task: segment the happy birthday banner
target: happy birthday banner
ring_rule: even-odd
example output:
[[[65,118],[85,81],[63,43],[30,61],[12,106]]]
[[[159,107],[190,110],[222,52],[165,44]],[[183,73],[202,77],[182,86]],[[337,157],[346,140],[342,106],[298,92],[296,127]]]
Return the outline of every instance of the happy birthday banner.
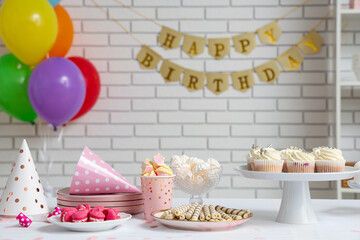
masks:
[[[231,76],[233,88],[246,93],[254,84],[254,70],[260,81],[273,84],[280,74],[279,63],[284,71],[294,71],[299,69],[304,59],[302,53],[306,55],[314,54],[321,50],[322,44],[322,37],[315,31],[330,14],[331,10],[325,15],[311,31],[307,33],[297,44],[293,46],[276,58],[254,68],[230,73],[209,73],[201,72],[185,68],[171,61],[165,59],[136,37],[131,32],[112,16],[94,0],[90,0],[102,11],[136,41],[143,46],[137,56],[137,59],[142,69],[156,69],[162,60],[162,63],[159,71],[166,82],[176,82],[181,80],[183,85],[191,92],[200,90],[204,88],[206,78],[206,85],[209,90],[216,94],[220,94],[229,88],[229,77]],[[157,40],[164,49],[174,49],[180,47],[182,42],[182,50],[192,57],[196,56],[203,53],[207,44],[209,54],[219,60],[223,58],[230,53],[231,40],[236,51],[246,55],[250,54],[252,50],[256,47],[255,33],[263,44],[276,44],[280,37],[282,32],[280,27],[277,22],[286,17],[293,12],[311,0],[306,0],[279,18],[263,26],[254,32],[246,33],[234,36],[231,38],[214,38],[208,39],[181,33],[175,30],[162,25],[154,20],[147,17],[141,13],[117,0],[112,0],[125,8],[161,27],[161,31]]]
[[[255,71],[260,81],[273,84],[280,74],[280,69],[277,63],[278,62],[284,71],[294,71],[299,69],[304,59],[302,53],[306,55],[314,54],[321,50],[322,44],[322,37],[316,32],[315,28],[309,32],[294,46],[293,46],[276,58],[252,69],[249,69],[237,72],[225,73],[206,73],[187,69],[171,61],[163,59],[162,56],[157,53],[149,47],[144,44],[137,56],[137,59],[142,69],[156,69],[161,60],[163,60],[159,71],[166,82],[175,82],[180,81],[181,75],[183,72],[182,83],[190,92],[203,89],[205,84],[205,78],[207,88],[215,94],[219,94],[225,91],[229,88],[229,76],[231,76],[233,87],[240,91],[245,92],[251,88],[254,84],[254,77],[253,72]],[[218,49],[226,49],[225,48],[215,48],[215,52],[222,56],[222,55],[228,51],[221,51]],[[211,52],[211,45],[209,42],[209,52]],[[159,35],[159,42],[163,38]],[[180,41],[176,41],[176,44],[180,44]],[[225,41],[221,44],[225,45]],[[227,41],[226,44],[231,45]]]

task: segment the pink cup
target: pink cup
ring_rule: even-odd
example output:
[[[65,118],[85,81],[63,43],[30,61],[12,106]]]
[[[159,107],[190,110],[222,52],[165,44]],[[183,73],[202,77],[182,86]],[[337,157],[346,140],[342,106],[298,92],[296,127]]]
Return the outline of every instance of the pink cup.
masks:
[[[144,210],[145,220],[150,221],[155,221],[151,215],[152,212],[160,210],[170,209],[172,205],[172,201],[173,191],[174,185],[175,175],[170,176],[141,176],[141,183],[142,193],[144,200]]]

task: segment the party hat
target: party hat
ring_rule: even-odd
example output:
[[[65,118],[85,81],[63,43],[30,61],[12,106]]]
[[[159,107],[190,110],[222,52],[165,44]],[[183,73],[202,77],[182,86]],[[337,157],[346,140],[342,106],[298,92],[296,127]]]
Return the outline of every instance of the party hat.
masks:
[[[85,147],[79,160],[73,177],[70,189],[70,194],[90,194],[113,193],[138,193],[141,191],[132,184],[120,174],[114,170],[111,166],[104,161],[93,152],[89,148]]]
[[[26,140],[24,139],[20,148],[17,159],[14,163],[10,174],[0,200],[0,217],[12,217],[16,218],[20,212],[31,218],[40,219],[44,216],[47,216],[49,212],[48,206],[44,191],[37,172],[29,149]]]

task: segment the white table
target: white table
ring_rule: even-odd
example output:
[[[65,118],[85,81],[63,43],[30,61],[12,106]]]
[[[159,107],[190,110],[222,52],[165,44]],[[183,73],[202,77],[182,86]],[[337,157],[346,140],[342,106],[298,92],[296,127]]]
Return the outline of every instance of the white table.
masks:
[[[0,221],[0,240],[8,239],[15,240],[23,239],[40,240],[51,240],[55,239],[68,240],[78,239],[91,240],[98,240],[102,239],[106,240],[119,239],[126,240],[131,239],[150,240],[173,239],[205,239],[209,240],[214,239],[219,240],[223,239],[278,240],[297,240],[304,239],[308,240],[312,239],[321,240],[360,240],[360,200],[313,200],[313,206],[319,220],[319,224],[299,225],[284,224],[275,222],[280,204],[280,199],[205,199],[205,204],[219,204],[230,207],[237,208],[246,208],[252,210],[254,217],[247,222],[232,230],[217,232],[199,232],[170,229],[157,222],[150,223],[145,223],[141,214],[133,216],[133,219],[123,226],[109,231],[94,233],[83,233],[67,231],[59,227],[46,223],[34,222],[28,229],[19,227],[17,223],[13,221],[9,222]],[[186,203],[188,199],[174,199],[173,205],[177,206],[178,204]],[[54,200],[53,198],[49,205],[54,206]]]

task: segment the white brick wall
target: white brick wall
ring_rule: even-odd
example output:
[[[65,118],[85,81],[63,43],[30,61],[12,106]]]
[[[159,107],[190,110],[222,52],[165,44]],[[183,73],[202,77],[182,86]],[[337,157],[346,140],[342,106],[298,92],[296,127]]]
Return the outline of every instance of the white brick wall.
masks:
[[[323,49],[318,55],[306,56],[300,72],[283,72],[273,86],[256,81],[255,86],[245,94],[231,88],[217,97],[206,89],[192,93],[178,83],[165,84],[159,73],[140,69],[135,58],[140,46],[88,0],[62,0],[63,4],[71,15],[76,33],[70,55],[80,55],[92,61],[100,72],[102,83],[101,97],[91,112],[66,127],[61,142],[57,141],[57,133],[52,133],[49,142],[49,156],[56,161],[50,173],[50,181],[56,188],[68,186],[82,148],[87,145],[133,182],[140,185],[138,176],[140,164],[145,158],[160,152],[168,158],[174,154],[186,154],[206,158],[213,156],[223,163],[224,170],[223,177],[218,187],[207,196],[212,197],[236,197],[241,198],[280,197],[282,185],[278,182],[245,179],[236,175],[233,168],[244,161],[244,157],[252,143],[267,145],[271,143],[276,147],[282,148],[290,144],[309,149],[315,145],[332,145],[334,110],[333,98],[334,88],[334,19],[327,20],[318,29],[324,41]],[[227,37],[243,32],[252,31],[285,13],[303,0],[141,0],[121,0],[147,16],[157,19],[160,23],[183,32],[208,37]],[[272,46],[260,44],[249,56],[243,56],[231,49],[231,54],[221,61],[215,60],[206,53],[191,59],[179,49],[164,51],[156,42],[160,28],[121,7],[111,0],[98,0],[105,9],[146,43],[156,49],[162,56],[186,67],[204,71],[232,71],[250,68],[273,58],[297,42],[327,11],[333,0],[314,0],[285,19],[279,22],[283,32],[277,45]],[[39,161],[39,151],[42,146],[42,136],[46,131],[46,125],[33,126],[17,121],[0,111],[0,187],[4,186],[11,162],[16,158],[17,149],[23,136],[27,138],[41,175],[46,173],[46,163]],[[343,133],[344,153],[347,158],[356,161],[360,158],[360,89],[345,88],[343,92],[344,98]],[[351,68],[351,57],[359,48],[360,41],[359,24],[349,24],[343,36],[344,51],[342,68],[347,79],[355,78]],[[313,197],[335,197],[334,184],[329,182],[311,183]],[[7,53],[6,48],[0,42],[0,54]],[[175,196],[187,196],[178,191]]]

